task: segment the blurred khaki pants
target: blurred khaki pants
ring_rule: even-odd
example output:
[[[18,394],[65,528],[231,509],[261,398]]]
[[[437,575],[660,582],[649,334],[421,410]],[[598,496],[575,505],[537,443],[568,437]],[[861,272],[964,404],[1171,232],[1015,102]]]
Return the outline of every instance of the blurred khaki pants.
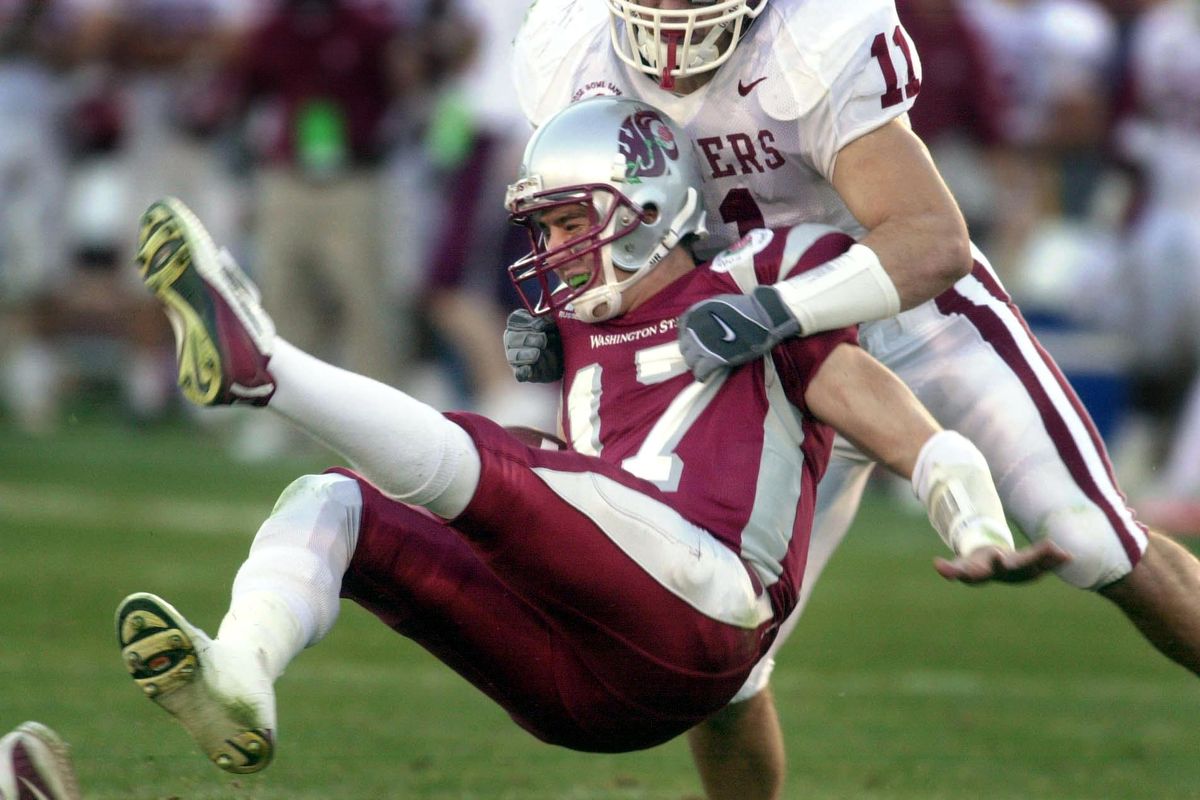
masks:
[[[255,224],[257,252],[255,275],[262,290],[264,305],[275,319],[279,335],[301,349],[350,370],[395,384],[393,305],[382,257],[384,210],[380,208],[381,182],[375,170],[355,170],[324,182],[311,181],[289,170],[265,168],[259,175]]]

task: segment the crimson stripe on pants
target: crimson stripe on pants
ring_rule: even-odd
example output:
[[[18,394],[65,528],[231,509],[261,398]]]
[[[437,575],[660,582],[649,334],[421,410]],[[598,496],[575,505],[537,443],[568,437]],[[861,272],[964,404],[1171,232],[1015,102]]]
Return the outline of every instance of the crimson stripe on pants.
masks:
[[[1023,353],[1018,340],[994,307],[978,304],[953,287],[936,298],[937,308],[944,314],[959,314],[966,318],[1014,372],[1037,407],[1046,429],[1073,478],[1088,498],[1102,510],[1119,539],[1132,567],[1137,565],[1142,553],[1138,543],[1126,528],[1121,513],[1105,496],[1085,461],[1080,445],[1071,434],[1069,426]],[[1020,312],[996,280],[982,264],[975,261],[972,274],[995,300],[1003,303],[1023,330],[1083,424],[1113,486],[1117,484],[1101,438],[1085,408],[1056,364],[1036,339]],[[1116,493],[1124,500],[1118,488]],[[1144,527],[1134,521],[1144,532]]]

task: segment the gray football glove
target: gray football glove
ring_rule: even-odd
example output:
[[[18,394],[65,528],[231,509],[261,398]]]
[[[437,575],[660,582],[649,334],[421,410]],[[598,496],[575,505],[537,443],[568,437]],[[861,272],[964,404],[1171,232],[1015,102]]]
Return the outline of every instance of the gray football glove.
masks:
[[[681,351],[687,365],[698,380],[705,381],[717,370],[743,364],[766,355],[781,341],[800,333],[800,324],[783,303],[777,290],[770,286],[758,286],[749,295],[731,294],[720,295],[694,304],[681,316],[679,334]]]
[[[517,380],[521,382],[549,383],[562,379],[563,371],[561,339],[553,321],[547,317],[535,316],[525,309],[517,309],[508,316],[503,337],[506,358]]]

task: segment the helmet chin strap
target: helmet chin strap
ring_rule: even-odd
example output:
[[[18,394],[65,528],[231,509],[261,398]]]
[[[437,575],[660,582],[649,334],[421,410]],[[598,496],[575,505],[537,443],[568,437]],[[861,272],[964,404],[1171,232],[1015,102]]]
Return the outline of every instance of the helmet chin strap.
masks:
[[[693,187],[688,187],[686,200],[681,210],[672,220],[665,235],[659,244],[652,252],[639,272],[634,277],[643,274],[662,260],[678,244],[682,237],[680,230],[687,221],[696,211],[699,201],[699,192]],[[696,232],[700,236],[707,236],[707,231],[702,220]]]
[[[578,320],[587,323],[602,322],[618,315],[622,309],[622,289],[615,285],[606,285],[593,289],[571,302],[570,306]]]
[[[663,260],[682,238],[680,230],[697,209],[699,202],[699,193],[693,186],[687,189],[687,198],[681,210],[672,220],[665,235],[643,264],[626,279],[590,289],[571,302],[571,306],[579,321],[590,323],[605,321],[621,313],[623,305],[623,293],[652,271],[655,266]],[[611,256],[612,243],[603,248],[601,256],[605,273],[612,273],[614,265]],[[696,232],[700,236],[706,235],[707,231],[702,221]]]
[[[623,304],[622,292],[635,276],[628,281],[609,280],[615,276],[611,256],[612,242],[603,246],[599,253],[603,284],[590,289],[571,301],[570,307],[578,320],[588,323],[602,322],[613,317],[621,312]]]

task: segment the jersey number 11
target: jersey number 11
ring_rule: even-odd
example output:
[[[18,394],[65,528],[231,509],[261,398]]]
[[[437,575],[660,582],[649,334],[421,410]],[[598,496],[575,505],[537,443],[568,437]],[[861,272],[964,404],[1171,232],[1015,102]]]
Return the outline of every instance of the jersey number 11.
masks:
[[[885,78],[886,89],[881,98],[881,107],[886,108],[916,96],[920,89],[921,83],[915,72],[911,46],[907,37],[901,26],[897,25],[892,33],[892,40],[903,56],[907,71],[907,82],[902,89],[899,85],[898,75],[892,60],[892,56],[885,33],[879,33],[873,38],[870,53],[878,62]]]

